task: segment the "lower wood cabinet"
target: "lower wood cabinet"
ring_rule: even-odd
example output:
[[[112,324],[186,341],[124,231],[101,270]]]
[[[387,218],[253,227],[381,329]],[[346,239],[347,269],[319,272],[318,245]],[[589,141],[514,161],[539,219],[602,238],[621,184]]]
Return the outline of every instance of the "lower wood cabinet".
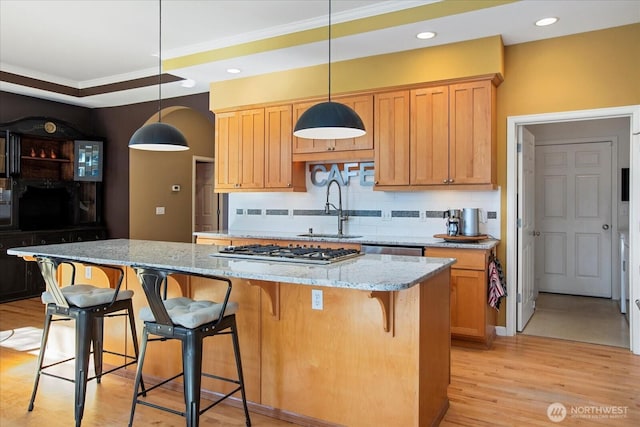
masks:
[[[475,249],[440,248],[426,248],[424,256],[435,257],[456,258],[457,262],[452,266],[450,288],[451,333],[452,343],[463,345],[473,344],[490,348],[495,337],[495,328],[497,311],[488,305],[488,267],[491,250]]]
[[[0,302],[4,302],[39,296],[45,289],[45,284],[36,262],[29,262],[19,257],[9,255],[5,252],[10,248],[82,241],[101,240],[107,237],[106,229],[102,227],[90,227],[78,229],[59,231],[40,231],[0,233]]]

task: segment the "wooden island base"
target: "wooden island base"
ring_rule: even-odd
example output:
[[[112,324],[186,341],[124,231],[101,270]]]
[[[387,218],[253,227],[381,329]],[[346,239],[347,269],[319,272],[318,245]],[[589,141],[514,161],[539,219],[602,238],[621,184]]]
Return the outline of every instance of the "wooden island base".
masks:
[[[398,257],[370,254],[329,265],[297,264],[243,260],[230,261],[216,256],[217,247],[198,244],[115,239],[106,241],[34,246],[8,250],[9,254],[31,259],[42,257],[76,263],[78,277],[92,277],[96,284],[115,286],[113,278],[103,273],[101,266],[124,266],[126,288],[134,291],[133,302],[136,315],[148,303],[133,268],[154,269],[170,273],[167,297],[187,296],[197,300],[223,300],[227,286],[210,277],[230,277],[234,283],[230,298],[240,306],[236,316],[247,399],[254,410],[303,425],[365,427],[376,426],[421,427],[437,425],[449,407],[447,394],[450,378],[450,283],[452,258]],[[182,371],[180,343],[170,341],[160,344],[149,342],[144,365],[145,383],[151,384]],[[204,341],[202,371],[229,378],[237,377],[230,336],[223,335]],[[127,325],[120,319],[113,319],[118,325],[105,325],[105,348],[133,355],[130,338],[122,334]],[[204,395],[230,392],[231,384],[203,377]],[[65,283],[71,268],[66,265],[58,271],[58,283]],[[137,329],[140,334],[144,326],[137,316]],[[114,364],[107,353],[104,364]],[[158,412],[158,421],[168,415]],[[96,269],[90,275],[84,268]],[[170,385],[179,390],[180,382]]]
[[[450,374],[450,347],[449,284],[450,270],[446,269],[421,284],[402,291],[388,292],[387,323],[389,331],[385,331],[385,314],[380,299],[370,297],[370,291],[269,282],[260,282],[235,279],[231,299],[238,302],[240,307],[237,317],[246,391],[252,409],[270,416],[313,426],[436,426],[448,409],[447,391]],[[235,368],[230,344],[217,337],[206,344],[204,369],[224,375],[233,375]],[[178,347],[169,355],[165,345],[155,349],[150,344],[145,364],[145,376],[160,377],[180,368],[180,353]],[[185,294],[197,299],[216,298],[215,287],[206,279],[178,275],[171,292]],[[127,269],[128,286],[136,291],[135,304],[145,304],[143,294],[132,270]],[[311,289],[322,290],[323,310],[312,309]],[[224,392],[227,386],[208,379],[202,386],[213,393]]]

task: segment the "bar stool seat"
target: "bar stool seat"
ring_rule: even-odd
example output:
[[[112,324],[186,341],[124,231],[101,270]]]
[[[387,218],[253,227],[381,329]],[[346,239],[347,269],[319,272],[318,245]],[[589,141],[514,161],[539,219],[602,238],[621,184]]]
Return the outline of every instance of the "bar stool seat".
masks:
[[[192,329],[204,324],[216,321],[220,316],[223,307],[223,303],[218,303],[211,301],[198,301],[183,297],[178,297],[164,300],[165,307],[169,316],[174,323]],[[139,313],[140,320],[151,322],[156,322],[150,307],[143,307]],[[229,302],[226,307],[225,311],[225,315],[235,314],[238,308],[238,304],[234,302]]]
[[[75,267],[73,263],[49,258],[37,258],[37,262],[46,284],[46,290],[41,296],[41,300],[46,306],[45,319],[38,361],[38,368],[28,410],[33,411],[34,405],[41,374],[75,383],[75,423],[77,427],[81,426],[84,409],[87,382],[94,379],[100,384],[102,376],[136,363],[139,351],[132,304],[133,290],[119,290],[124,277],[124,271],[118,267],[101,267],[120,271],[115,288],[103,288],[91,285],[75,283]],[[44,362],[50,328],[53,322],[75,320],[75,356],[45,365]],[[104,319],[119,316],[128,316],[134,356],[103,349]],[[75,371],[74,380],[46,370],[71,360],[75,360]],[[63,287],[58,287],[57,270],[60,264],[68,264],[72,269],[71,284]],[[103,353],[112,354],[123,358],[123,363],[103,372]],[[93,352],[94,376],[88,377],[89,359]],[[140,387],[144,390],[143,382]]]
[[[116,290],[109,288],[102,288],[91,285],[79,284],[66,286],[61,288],[62,293],[69,304],[80,308],[84,308],[111,303],[115,294],[117,301],[131,299],[135,293],[131,290],[127,290],[121,291],[116,294]],[[56,303],[55,298],[50,292],[46,291],[41,294],[41,301],[45,304]]]
[[[251,426],[250,416],[247,408],[235,314],[238,309],[238,304],[229,300],[231,289],[231,280],[222,277],[200,276],[226,283],[227,289],[223,302],[207,301],[199,301],[184,297],[166,299],[166,294],[167,278],[171,272],[136,267],[136,271],[150,306],[142,308],[138,317],[145,322],[142,339],[140,356],[136,373],[133,398],[130,417],[129,426],[133,425],[136,405],[141,404],[185,417],[186,427],[198,427],[200,415],[234,394],[240,391],[247,426]],[[164,342],[171,339],[181,340],[182,346],[182,372],[164,380],[146,389],[139,389],[142,382],[142,372],[148,341]],[[215,335],[231,335],[235,357],[237,372],[237,379],[227,378],[202,372],[203,344],[204,339]],[[184,412],[154,403],[150,400],[141,398],[146,396],[150,391],[182,376],[185,406]],[[233,390],[200,410],[200,401],[202,377],[213,378],[238,385]],[[160,297],[163,290],[165,299]],[[150,334],[157,338],[149,338]]]

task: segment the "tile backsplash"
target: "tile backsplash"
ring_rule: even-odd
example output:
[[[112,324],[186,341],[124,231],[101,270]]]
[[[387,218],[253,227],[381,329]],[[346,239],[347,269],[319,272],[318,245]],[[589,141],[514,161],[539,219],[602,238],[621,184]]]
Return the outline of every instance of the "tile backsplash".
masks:
[[[435,234],[446,233],[446,224],[442,213],[448,209],[481,208],[480,232],[500,239],[500,191],[452,191],[444,190],[401,192],[374,191],[372,186],[364,186],[354,178],[341,188],[343,209],[349,218],[344,224],[344,233],[349,234],[361,234],[369,236],[413,236],[430,237]],[[314,186],[307,175],[307,193],[282,193],[266,192],[229,194],[229,230],[291,232],[306,233],[310,227],[317,233],[337,233],[337,216],[332,206],[329,216],[325,214],[326,186]],[[331,187],[329,201],[338,207],[338,191],[335,185]]]

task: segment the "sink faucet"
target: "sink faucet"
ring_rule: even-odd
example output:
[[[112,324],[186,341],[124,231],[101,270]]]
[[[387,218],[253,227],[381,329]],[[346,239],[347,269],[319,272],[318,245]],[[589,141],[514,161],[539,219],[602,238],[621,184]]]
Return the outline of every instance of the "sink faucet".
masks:
[[[335,179],[331,179],[327,185],[326,199],[325,208],[325,214],[330,214],[330,206],[337,210],[338,224],[338,235],[343,235],[343,222],[348,220],[348,216],[343,215],[342,204],[342,199],[341,188],[339,182]],[[339,206],[337,207],[333,204],[329,202],[330,188],[334,182],[337,186],[338,190]]]

